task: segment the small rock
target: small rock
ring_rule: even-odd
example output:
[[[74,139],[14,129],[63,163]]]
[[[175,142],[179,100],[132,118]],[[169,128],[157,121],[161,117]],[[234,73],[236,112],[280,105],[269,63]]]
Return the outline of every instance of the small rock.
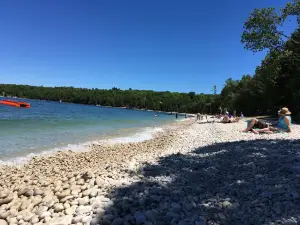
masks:
[[[83,198],[82,198],[78,200],[79,205],[85,205],[89,203],[89,198],[87,197]]]
[[[195,221],[195,225],[206,225],[206,223],[202,221]]]
[[[10,217],[10,211],[2,210],[0,212],[0,219],[6,219],[9,215]]]
[[[106,184],[105,183],[105,182],[103,178],[99,177],[97,177],[95,181],[96,185],[98,185],[100,187]]]
[[[5,220],[1,219],[0,220],[0,225],[8,225],[8,224]]]
[[[34,215],[34,214],[27,210],[26,210],[22,212],[22,219],[26,222],[30,221],[31,219]]]
[[[111,225],[121,225],[125,222],[124,221],[122,218],[118,218],[114,220],[113,221]]]
[[[82,223],[86,225],[89,225],[91,223],[92,219],[92,217],[90,216],[84,216],[82,219]]]
[[[156,221],[157,213],[155,211],[151,210],[147,210],[145,213],[145,215],[148,220],[153,222]]]
[[[76,210],[76,214],[79,215],[89,213],[92,211],[92,207],[90,206],[79,206]]]
[[[96,217],[95,217],[91,220],[90,225],[96,225],[100,224],[100,219]]]
[[[50,217],[51,216],[51,212],[47,211],[45,211],[41,213],[40,212],[39,217],[40,219],[44,219],[46,217]]]
[[[73,215],[75,213],[77,206],[73,206],[65,210],[65,213],[68,215]]]
[[[223,208],[228,208],[232,206],[232,203],[228,201],[224,201],[222,204]]]
[[[63,204],[64,208],[65,209],[66,209],[70,208],[70,204],[66,202],[66,203]]]
[[[114,218],[114,216],[110,214],[105,214],[107,215],[104,215],[102,219],[108,221],[112,221]]]
[[[143,212],[139,211],[137,211],[134,213],[134,217],[137,225],[142,224],[147,220],[145,214],[144,216]]]
[[[31,219],[31,223],[34,224],[38,223],[39,221],[39,220],[38,216],[33,216]]]
[[[14,218],[10,218],[7,222],[9,222],[9,224],[18,224],[18,221],[16,217],[12,217]]]
[[[34,189],[34,196],[43,195],[44,193],[42,190],[38,189]]]
[[[62,191],[64,192],[58,193],[55,195],[60,199],[61,199],[70,195],[71,195],[71,191],[68,189],[66,190]]]
[[[67,202],[69,200],[74,198],[74,196],[70,195],[65,197],[59,200],[61,201],[59,202],[63,203]]]
[[[25,195],[23,196],[29,197],[34,195],[34,190],[33,190],[29,188],[25,188],[21,189],[18,193],[18,196]]]
[[[4,204],[10,203],[13,199],[13,197],[7,197],[3,199],[0,199],[0,206]]]
[[[49,225],[69,225],[73,222],[72,221],[73,216],[71,215],[65,215],[67,216],[62,216],[54,218],[53,218],[49,221]]]
[[[46,223],[50,221],[52,219],[49,215],[49,218],[48,216],[44,218],[44,220]]]
[[[83,217],[82,215],[78,215],[80,216],[73,217],[72,222],[72,223],[76,224],[81,222]]]
[[[56,203],[54,206],[54,211],[56,212],[60,212],[64,210],[64,207],[62,203]]]
[[[174,212],[179,213],[181,210],[181,205],[177,203],[171,203],[171,211]]]
[[[9,191],[1,191],[0,194],[0,198],[3,198],[1,199],[8,197],[9,195]]]

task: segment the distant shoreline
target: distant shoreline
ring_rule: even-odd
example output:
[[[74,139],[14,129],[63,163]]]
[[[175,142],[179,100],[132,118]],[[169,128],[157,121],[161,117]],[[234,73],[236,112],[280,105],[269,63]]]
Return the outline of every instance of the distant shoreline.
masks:
[[[169,115],[174,115],[174,116],[178,113],[179,116],[184,116],[186,115],[191,117],[195,117],[196,115],[197,114],[190,113],[169,112],[165,111],[146,109],[140,108],[142,109],[137,108],[123,107],[110,106],[98,105],[90,104],[76,103],[59,101],[42,99],[36,99],[23,97],[11,96],[0,96],[0,98],[17,99],[25,99],[30,100],[43,101],[59,103],[75,104],[80,105],[94,106],[98,107],[109,108],[113,108],[130,110],[143,111],[153,112],[166,114]]]

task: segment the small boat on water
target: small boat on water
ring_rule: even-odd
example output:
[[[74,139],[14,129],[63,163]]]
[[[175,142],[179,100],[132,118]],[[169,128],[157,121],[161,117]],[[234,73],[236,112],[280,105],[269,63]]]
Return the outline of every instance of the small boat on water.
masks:
[[[26,102],[20,102],[9,100],[1,100],[0,103],[1,104],[12,106],[16,107],[29,108],[30,108],[30,104]]]

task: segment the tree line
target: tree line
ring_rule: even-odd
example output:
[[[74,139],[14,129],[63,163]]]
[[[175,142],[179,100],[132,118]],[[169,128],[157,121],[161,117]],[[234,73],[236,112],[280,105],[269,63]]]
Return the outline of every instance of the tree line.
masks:
[[[38,99],[52,101],[60,101],[74,103],[96,105],[118,107],[122,107],[142,109],[147,109],[173,112],[206,113],[216,113],[220,104],[220,95],[216,95],[216,87],[214,87],[214,94],[197,94],[194,92],[185,93],[169,92],[168,91],[162,92],[157,92],[149,90],[141,91],[143,90],[121,90],[115,87],[109,90],[66,87],[49,87],[24,85],[6,84],[0,84],[0,93],[4,92],[6,96],[14,96],[34,99]]]
[[[295,0],[288,3],[279,11],[274,8],[270,8],[256,9],[251,13],[244,26],[244,31],[241,37],[241,42],[244,44],[245,48],[254,52],[261,51],[267,49],[268,53],[262,61],[257,67],[253,76],[245,75],[239,80],[227,79],[225,85],[221,92],[222,105],[227,107],[231,110],[235,109],[243,112],[247,115],[251,115],[271,113],[276,113],[280,107],[288,107],[294,115],[300,116],[298,112],[300,108],[300,31],[299,27],[300,21],[300,0]],[[297,20],[297,27],[290,37],[281,31],[286,20],[293,19],[295,16]]]

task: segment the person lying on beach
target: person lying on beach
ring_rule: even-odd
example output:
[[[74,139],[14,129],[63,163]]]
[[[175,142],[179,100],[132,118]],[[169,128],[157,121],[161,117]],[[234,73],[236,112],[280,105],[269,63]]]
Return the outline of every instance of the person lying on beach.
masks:
[[[264,133],[271,134],[274,132],[291,132],[291,112],[287,109],[289,108],[282,108],[282,109],[278,111],[279,118],[277,123],[273,125],[269,125],[263,121],[261,120],[255,119],[251,119],[247,127],[244,131],[245,132],[251,131],[256,134],[260,133]]]
[[[238,117],[235,118],[233,117],[230,118],[229,115],[226,114],[222,120],[219,122],[224,123],[232,123],[239,122],[240,118]]]

